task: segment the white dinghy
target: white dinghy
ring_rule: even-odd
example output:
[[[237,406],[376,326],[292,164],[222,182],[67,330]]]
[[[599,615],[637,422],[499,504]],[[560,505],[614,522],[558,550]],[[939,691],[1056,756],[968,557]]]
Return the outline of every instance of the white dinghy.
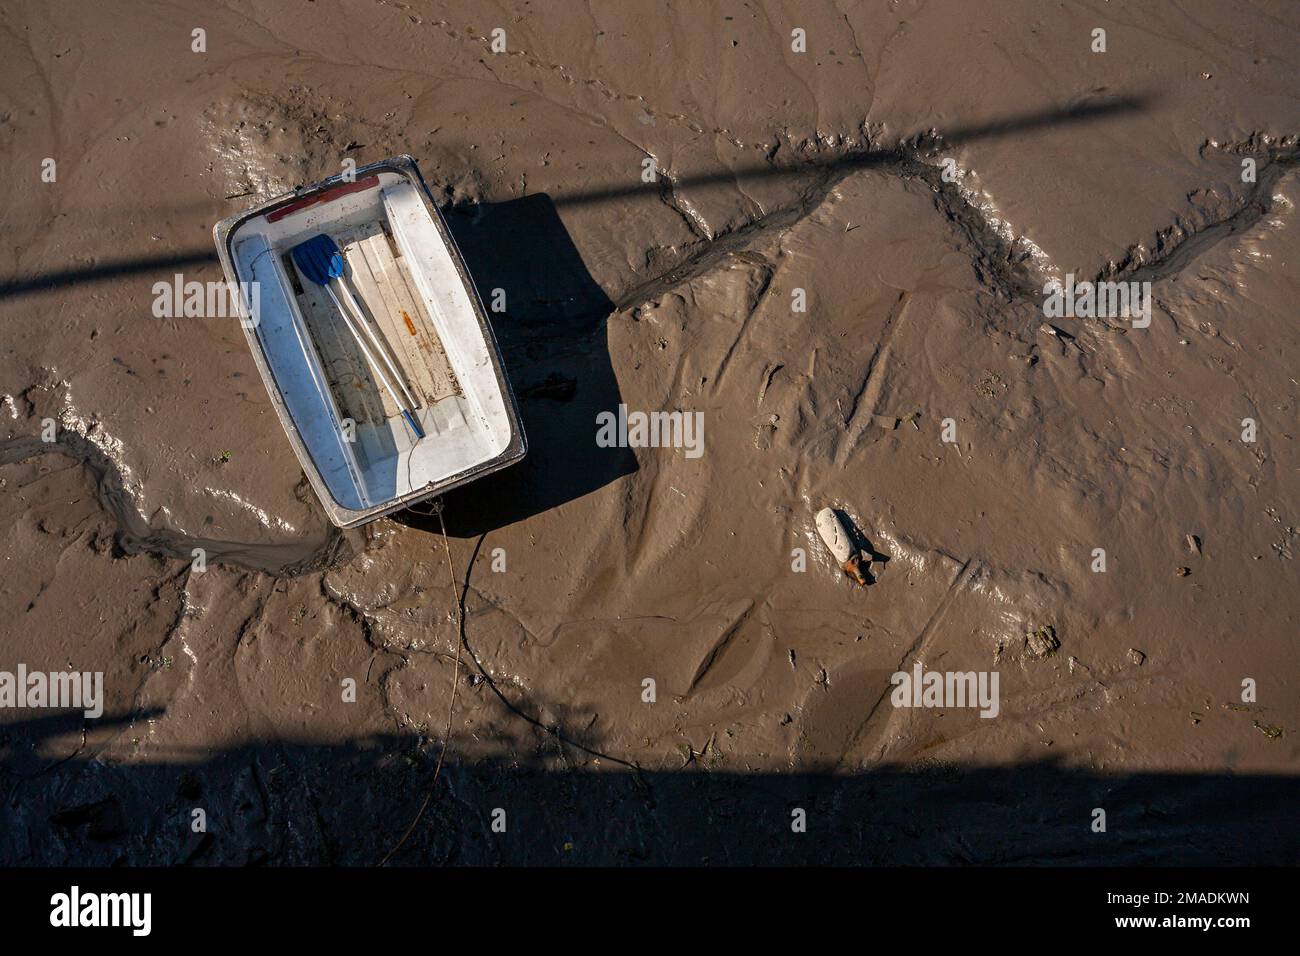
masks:
[[[412,159],[402,155],[279,197],[216,225],[214,235],[226,277],[238,290],[247,339],[275,408],[306,473],[335,525],[352,527],[507,466],[526,455],[526,441],[492,330],[459,252]],[[302,250],[322,246],[335,251],[333,278],[316,276]]]

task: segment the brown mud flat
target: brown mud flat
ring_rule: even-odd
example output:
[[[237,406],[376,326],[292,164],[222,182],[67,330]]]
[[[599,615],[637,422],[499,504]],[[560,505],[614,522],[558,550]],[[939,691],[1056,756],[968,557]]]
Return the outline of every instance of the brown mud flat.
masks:
[[[1045,8],[1040,2],[827,4],[501,5],[357,1],[295,5],[193,2],[156,5],[0,2],[5,232],[0,273],[0,669],[104,671],[105,717],[0,710],[0,859],[8,863],[350,863],[394,862],[1295,863],[1300,845],[1290,801],[1300,763],[1297,417],[1300,267],[1300,17],[1291,5],[1175,2]],[[219,280],[211,223],[275,193],[399,152],[416,156],[485,295],[504,288],[508,311],[495,322],[531,443],[525,462],[445,498],[450,569],[437,518],[410,514],[343,535],[329,526],[283,436],[234,318],[156,318],[154,282]],[[1069,275],[1152,283],[1152,322],[1043,318],[1043,283]],[[999,714],[892,707],[890,675],[919,663],[929,670],[999,672]],[[705,450],[597,447],[596,414],[618,408],[703,412]],[[875,557],[870,587],[854,587],[816,539],[812,516],[828,504],[852,517]],[[209,833],[190,831],[193,808],[206,810]],[[792,29],[807,31],[807,53],[790,51]],[[1107,833],[1090,831],[1095,807],[1107,809]],[[807,811],[808,833],[791,833],[793,810]],[[450,750],[433,783],[451,711]]]

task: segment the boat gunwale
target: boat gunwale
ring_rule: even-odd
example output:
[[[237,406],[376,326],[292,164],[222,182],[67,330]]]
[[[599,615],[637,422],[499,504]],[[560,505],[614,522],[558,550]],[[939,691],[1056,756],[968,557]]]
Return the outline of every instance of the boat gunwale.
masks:
[[[510,439],[500,454],[451,476],[365,509],[352,509],[340,503],[329,488],[288,409],[258,336],[256,325],[241,295],[236,294],[242,327],[256,365],[282,425],[309,480],[333,523],[345,529],[359,526],[502,469],[522,459],[527,454],[527,442],[514,393],[505,374],[499,343],[462,255],[413,158],[406,153],[344,172],[312,185],[302,186],[214,224],[213,236],[227,282],[237,291],[239,279],[233,252],[233,238],[240,228],[251,220],[337,188],[352,185],[366,177],[385,172],[399,174],[414,185],[440,237],[446,245],[488,349],[510,430]]]

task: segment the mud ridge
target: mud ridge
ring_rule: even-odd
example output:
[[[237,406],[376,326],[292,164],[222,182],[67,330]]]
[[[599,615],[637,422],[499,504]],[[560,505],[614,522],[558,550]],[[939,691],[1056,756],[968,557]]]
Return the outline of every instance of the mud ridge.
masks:
[[[939,140],[931,139],[908,146],[836,153],[831,159],[781,167],[769,159],[769,165],[792,177],[806,173],[810,180],[795,201],[733,229],[688,246],[686,254],[670,268],[614,297],[616,311],[625,311],[653,300],[676,286],[707,272],[724,257],[742,250],[769,230],[788,230],[816,211],[838,185],[868,169],[924,184],[932,192],[936,208],[971,251],[972,263],[981,281],[1002,299],[1013,300],[1040,295],[1038,282],[1025,265],[1029,255],[1017,252],[989,222],[984,213],[965,196],[956,184],[943,182],[940,169],[927,161]],[[664,191],[674,197],[667,203],[686,219],[693,233],[699,235],[700,227],[682,210],[675,186]]]
[[[186,534],[172,530],[154,528],[144,517],[127,490],[118,464],[92,441],[65,429],[55,442],[45,442],[31,436],[0,442],[0,465],[15,463],[48,454],[59,454],[81,464],[89,473],[95,484],[98,501],[104,514],[118,526],[117,545],[126,554],[148,553],[163,558],[193,562],[195,549],[203,549],[206,561],[237,566],[281,577],[294,577],[328,568],[345,556],[345,534],[330,526],[322,543],[299,542],[270,544],[237,542]]]
[[[1097,276],[1097,281],[1115,280],[1156,282],[1175,277],[1193,261],[1224,240],[1253,226],[1272,211],[1276,204],[1274,188],[1284,175],[1300,166],[1300,137],[1290,136],[1276,140],[1254,137],[1244,141],[1221,145],[1208,140],[1200,149],[1203,156],[1210,148],[1241,156],[1263,159],[1258,169],[1256,182],[1231,213],[1205,225],[1175,223],[1158,233],[1156,253],[1149,255],[1143,245],[1132,246],[1123,260],[1111,264]]]

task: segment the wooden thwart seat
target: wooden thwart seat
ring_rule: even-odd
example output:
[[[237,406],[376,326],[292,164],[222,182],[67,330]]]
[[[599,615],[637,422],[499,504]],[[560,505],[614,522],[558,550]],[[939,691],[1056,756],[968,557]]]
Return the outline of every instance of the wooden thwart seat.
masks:
[[[424,307],[412,288],[409,274],[402,259],[395,254],[390,238],[385,233],[351,228],[333,236],[341,248],[361,304],[410,387],[419,407],[430,407],[461,392],[440,340]],[[360,425],[379,424],[401,412],[388,393],[375,385],[370,369],[325,290],[297,273],[301,292],[297,297],[341,413]],[[297,272],[297,266],[290,261],[288,266]]]

